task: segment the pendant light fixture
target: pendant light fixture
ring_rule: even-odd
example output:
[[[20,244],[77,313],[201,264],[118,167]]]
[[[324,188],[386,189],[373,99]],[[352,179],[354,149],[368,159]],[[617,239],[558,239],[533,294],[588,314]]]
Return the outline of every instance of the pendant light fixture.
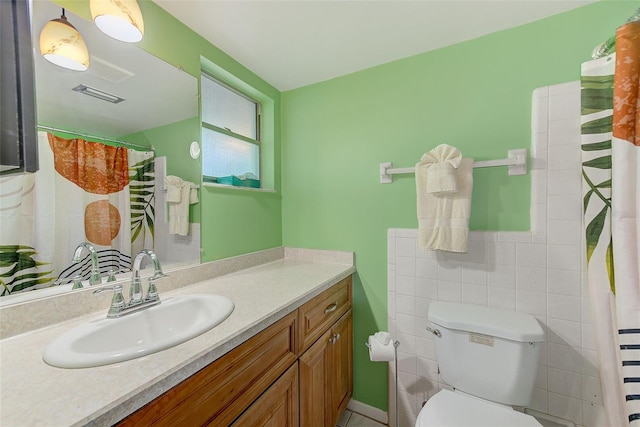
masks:
[[[84,71],[88,69],[89,63],[89,55],[86,43],[76,28],[69,23],[65,15],[65,10],[62,8],[62,16],[58,19],[54,19],[46,23],[40,34],[40,49],[41,53],[46,60],[61,67],[77,71]]]
[[[103,32],[111,37],[124,42],[137,42],[141,40],[144,33],[144,24],[142,14],[139,6],[136,0],[90,0],[90,7],[92,18],[97,27]]]

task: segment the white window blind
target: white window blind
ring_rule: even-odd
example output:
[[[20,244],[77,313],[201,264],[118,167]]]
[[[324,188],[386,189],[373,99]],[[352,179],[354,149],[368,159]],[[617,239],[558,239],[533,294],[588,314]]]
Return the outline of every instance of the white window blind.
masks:
[[[207,177],[215,178],[252,174],[260,178],[260,143],[259,126],[260,104],[204,74],[201,81],[203,165],[203,174]]]

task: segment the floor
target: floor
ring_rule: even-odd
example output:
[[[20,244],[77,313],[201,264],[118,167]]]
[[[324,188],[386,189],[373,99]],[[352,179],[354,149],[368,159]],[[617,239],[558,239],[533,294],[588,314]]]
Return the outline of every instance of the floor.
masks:
[[[338,422],[336,427],[384,427],[387,426],[357,413],[353,412],[349,410],[345,410],[342,416]]]

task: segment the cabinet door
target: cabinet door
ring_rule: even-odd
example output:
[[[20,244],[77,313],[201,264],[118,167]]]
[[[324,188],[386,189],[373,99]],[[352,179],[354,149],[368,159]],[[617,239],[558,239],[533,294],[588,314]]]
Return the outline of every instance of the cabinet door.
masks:
[[[331,346],[331,378],[330,382],[332,391],[331,396],[331,408],[332,416],[330,425],[335,426],[341,414],[346,408],[352,394],[353,386],[352,357],[353,350],[352,327],[352,313],[351,310],[338,320],[331,329],[332,335]]]
[[[298,427],[298,368],[297,363],[292,366],[231,425],[234,427]],[[210,425],[215,426],[215,421]]]
[[[300,426],[310,427],[335,426],[332,422],[331,409],[331,390],[329,379],[332,346],[329,341],[332,336],[331,330],[327,330],[299,359],[300,383]]]

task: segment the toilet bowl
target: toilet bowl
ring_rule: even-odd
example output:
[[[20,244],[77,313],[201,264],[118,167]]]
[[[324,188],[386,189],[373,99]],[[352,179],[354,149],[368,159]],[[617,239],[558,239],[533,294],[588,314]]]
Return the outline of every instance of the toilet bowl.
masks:
[[[500,405],[454,391],[445,390],[440,391],[430,398],[420,412],[416,422],[416,427],[534,427],[541,427],[540,423],[533,417],[506,406]]]
[[[526,314],[480,306],[441,302],[431,303],[428,316],[431,322],[440,373],[442,381],[454,390],[443,389],[428,400],[420,412],[416,421],[416,427],[469,427],[476,426],[499,427],[541,427],[540,423],[533,417],[513,409],[513,405],[526,406],[530,402],[535,380],[540,349],[544,335],[542,329],[536,319]]]

